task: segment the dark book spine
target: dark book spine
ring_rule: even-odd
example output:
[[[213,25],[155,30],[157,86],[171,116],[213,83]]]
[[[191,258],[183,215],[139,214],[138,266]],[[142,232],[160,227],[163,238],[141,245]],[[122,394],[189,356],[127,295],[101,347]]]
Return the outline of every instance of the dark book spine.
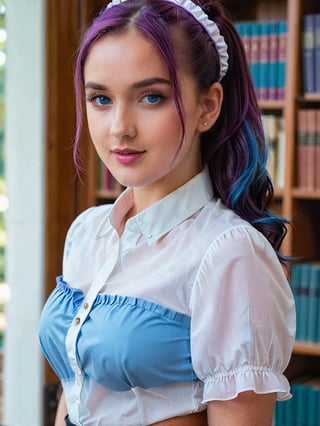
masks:
[[[315,71],[314,42],[315,39],[314,34],[314,14],[308,14],[303,16],[302,42],[302,61],[303,83],[303,89],[305,94],[315,92]]]
[[[320,94],[320,13],[314,15],[314,47],[315,73],[315,91]]]

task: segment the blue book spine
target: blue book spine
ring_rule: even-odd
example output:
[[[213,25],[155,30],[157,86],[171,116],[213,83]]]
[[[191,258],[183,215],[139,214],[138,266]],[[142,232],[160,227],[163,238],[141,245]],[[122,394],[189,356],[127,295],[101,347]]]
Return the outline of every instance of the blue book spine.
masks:
[[[315,92],[315,77],[314,73],[315,67],[315,59],[314,55],[315,53],[314,49],[315,45],[314,16],[313,14],[308,14],[303,16],[302,39],[302,61],[303,83],[303,87],[304,93],[311,93]]]
[[[244,26],[243,22],[236,22],[235,25],[235,27],[241,38],[243,37],[243,24]]]
[[[309,424],[308,421],[308,402],[310,391],[310,387],[306,386],[302,384],[298,384],[297,387],[297,391],[296,398],[297,396],[296,405],[296,425],[301,425],[301,426]]]
[[[279,36],[278,59],[278,75],[277,94],[277,98],[281,100],[285,98],[286,69],[287,51],[287,21],[279,21]]]
[[[286,406],[286,402],[281,402],[276,402],[274,414],[274,426],[281,426],[286,425],[285,412]]]
[[[242,38],[244,46],[246,52],[247,58],[248,64],[250,60],[251,50],[251,23],[249,22],[243,22],[243,34]]]
[[[297,412],[298,390],[298,385],[294,383],[291,386],[291,390],[292,398],[284,402],[285,407],[284,420],[283,425],[281,424],[281,426],[293,426],[291,425],[296,424]]]
[[[307,332],[308,324],[308,311],[309,293],[310,281],[311,263],[304,263],[300,265],[301,267],[300,299],[300,335],[298,340],[307,341],[307,337],[308,331]]]
[[[277,82],[278,74],[278,61],[279,53],[278,55],[279,39],[279,24],[275,21],[270,22],[269,55],[269,83],[268,98],[271,100],[277,100],[277,88],[278,80]]]
[[[269,89],[270,81],[269,83],[270,69],[270,33],[271,27],[269,22],[262,22],[260,25],[260,79],[259,96],[260,100],[265,100],[269,99]]]
[[[314,30],[315,57],[315,91],[320,94],[320,13],[314,15],[314,25],[315,31]]]
[[[307,414],[305,419],[306,423],[302,423],[308,426],[318,426],[320,423],[320,380],[319,376],[314,376],[306,380],[305,384],[308,388],[308,397],[306,402],[307,406]]]
[[[320,425],[320,390],[319,388],[314,391],[315,395],[314,400],[315,398],[315,403],[316,407],[314,417],[315,417],[315,421],[316,423],[312,426],[319,425]]]
[[[301,264],[297,264],[293,266],[291,276],[290,283],[293,294],[294,295],[296,312],[296,340],[300,340],[301,333],[301,329],[300,325],[301,323],[300,319],[301,315],[301,302],[300,304],[301,296],[300,286],[301,280]]]
[[[316,315],[315,320],[315,331],[316,337],[315,339],[316,343],[320,343],[320,284],[319,284],[316,295],[317,305]],[[319,276],[318,277],[319,279]]]
[[[244,22],[236,22],[235,26],[240,36],[246,53],[247,60],[248,64],[250,61],[251,41],[251,24],[252,23],[243,21]]]
[[[308,425],[313,426],[318,426],[320,423],[320,394],[319,389],[317,389],[310,387],[309,389],[308,402],[307,400],[308,408],[307,406],[308,414]]]
[[[312,264],[310,274],[309,300],[308,303],[308,319],[307,336],[307,340],[311,342],[317,342],[318,327],[318,323],[317,319],[320,314],[319,309],[319,303],[320,281],[320,264]]]
[[[250,59],[249,63],[252,77],[256,92],[258,100],[260,95],[260,24],[256,22],[251,22],[251,40]]]

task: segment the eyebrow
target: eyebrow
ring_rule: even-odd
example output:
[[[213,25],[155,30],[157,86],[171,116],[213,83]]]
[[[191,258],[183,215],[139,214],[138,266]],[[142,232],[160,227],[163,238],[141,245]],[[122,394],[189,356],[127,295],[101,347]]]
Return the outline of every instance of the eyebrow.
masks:
[[[134,89],[138,89],[150,86],[156,84],[163,84],[171,86],[171,82],[168,80],[163,78],[157,77],[154,77],[146,79],[137,82],[131,85],[133,86],[130,86]],[[103,91],[109,91],[108,87],[97,83],[91,82],[87,82],[85,86],[85,89],[91,89]]]

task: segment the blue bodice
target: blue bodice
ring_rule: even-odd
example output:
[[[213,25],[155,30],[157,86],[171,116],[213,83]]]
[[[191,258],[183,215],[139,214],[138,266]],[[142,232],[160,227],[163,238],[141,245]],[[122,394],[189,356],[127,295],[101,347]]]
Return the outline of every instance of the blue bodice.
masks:
[[[83,324],[77,340],[77,352],[78,363],[85,374],[95,381],[115,391],[125,391],[135,387],[148,388],[182,382],[189,382],[198,380],[192,368],[190,348],[190,316],[176,312],[154,303],[140,298],[98,294],[90,312]],[[83,291],[69,288],[62,278],[58,276],[57,285],[44,307],[40,324],[40,342],[47,359],[58,376],[63,380],[68,381],[74,379],[74,373],[69,363],[65,346],[65,341],[68,330],[77,313],[84,299]]]

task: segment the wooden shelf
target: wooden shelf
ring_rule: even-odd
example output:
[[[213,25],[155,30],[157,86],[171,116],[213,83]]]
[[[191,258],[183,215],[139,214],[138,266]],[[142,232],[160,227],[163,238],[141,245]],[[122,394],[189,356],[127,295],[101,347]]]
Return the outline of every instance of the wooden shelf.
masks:
[[[274,111],[280,111],[284,109],[285,107],[285,100],[266,100],[264,101],[259,101],[259,106],[262,111],[269,111],[267,110]]]
[[[293,188],[292,193],[293,197],[297,199],[301,199],[320,200],[320,190],[310,190],[297,188]]]
[[[299,99],[299,101],[304,102],[319,102],[320,104],[320,93],[307,93],[306,95],[305,93],[303,97]]]
[[[295,343],[293,353],[299,355],[318,356],[320,356],[320,343],[304,342],[300,342],[300,341]]]

